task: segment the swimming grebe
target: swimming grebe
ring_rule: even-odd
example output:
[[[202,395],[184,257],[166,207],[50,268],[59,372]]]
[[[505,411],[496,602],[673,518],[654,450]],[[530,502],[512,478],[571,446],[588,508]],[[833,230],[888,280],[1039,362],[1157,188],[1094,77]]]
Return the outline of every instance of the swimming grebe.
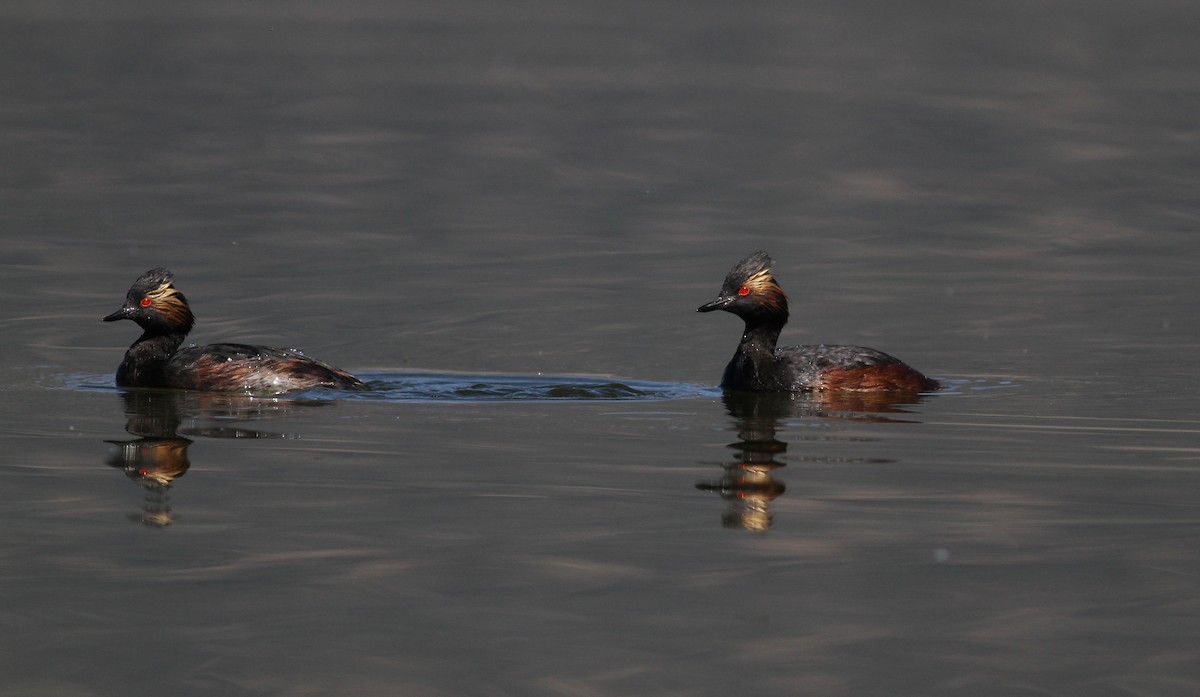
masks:
[[[173,286],[174,275],[166,268],[155,268],[145,273],[134,282],[121,309],[103,318],[106,322],[126,319],[134,320],[144,332],[128,349],[116,373],[116,384],[123,387],[151,387],[219,391],[244,391],[276,394],[291,391],[325,387],[349,390],[364,389],[366,385],[351,374],[306,356],[295,350],[253,345],[225,343],[179,348],[194,324],[194,317],[183,294]]]
[[[888,354],[866,347],[834,345],[806,345],[777,348],[778,338],[789,317],[787,296],[772,275],[772,260],[768,254],[760,251],[737,263],[726,276],[719,297],[697,309],[700,313],[723,309],[741,317],[745,323],[745,330],[734,356],[724,371],[721,386],[728,389],[768,391],[886,391],[914,393],[938,389],[938,383]]]

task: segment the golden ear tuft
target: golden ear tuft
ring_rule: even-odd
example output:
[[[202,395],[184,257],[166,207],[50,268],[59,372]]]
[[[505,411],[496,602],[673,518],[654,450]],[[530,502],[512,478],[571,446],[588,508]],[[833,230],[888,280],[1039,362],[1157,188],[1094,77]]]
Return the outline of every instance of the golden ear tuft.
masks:
[[[174,290],[171,281],[167,280],[162,283],[152,290],[147,292],[146,296],[157,300],[165,297],[171,294]]]
[[[743,284],[752,292],[757,293],[765,291],[775,284],[773,276],[769,269],[764,268],[758,271],[747,278]]]

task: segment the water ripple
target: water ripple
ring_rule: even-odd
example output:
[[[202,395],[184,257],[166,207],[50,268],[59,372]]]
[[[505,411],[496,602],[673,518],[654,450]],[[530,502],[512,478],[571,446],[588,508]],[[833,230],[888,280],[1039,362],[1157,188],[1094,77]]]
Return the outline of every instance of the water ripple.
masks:
[[[594,376],[446,373],[368,373],[359,375],[372,389],[366,392],[344,393],[348,398],[396,401],[647,401],[719,396],[721,392],[718,387]]]
[[[473,402],[512,401],[656,401],[721,396],[721,389],[715,386],[624,379],[607,376],[594,376],[411,372],[405,373],[375,372],[358,374],[371,388],[365,391],[318,390],[300,393],[289,393],[278,397],[313,399],[377,400],[401,402],[435,402],[450,401]],[[111,376],[75,375],[64,376],[65,385],[52,384],[51,386],[88,391],[119,391],[113,384]]]

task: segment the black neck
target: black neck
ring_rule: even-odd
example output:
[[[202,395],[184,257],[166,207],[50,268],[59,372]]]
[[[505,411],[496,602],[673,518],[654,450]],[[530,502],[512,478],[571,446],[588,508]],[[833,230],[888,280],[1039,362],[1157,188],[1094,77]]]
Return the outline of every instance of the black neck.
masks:
[[[767,356],[773,355],[781,332],[787,319],[778,321],[772,320],[753,320],[747,319],[739,347],[739,351],[752,355],[761,354]]]
[[[745,331],[733,357],[727,365],[721,383],[722,387],[737,389],[772,389],[778,381],[778,371],[775,361],[774,353],[778,338],[784,325],[783,321],[747,321]]]
[[[162,386],[165,368],[172,355],[176,352],[186,337],[186,332],[162,333],[152,333],[148,330],[129,347],[118,369],[116,378],[119,386]]]
[[[187,335],[188,331],[164,332],[154,332],[146,329],[141,336],[131,345],[130,351],[141,347],[145,351],[161,352],[168,356],[172,354],[181,346]]]

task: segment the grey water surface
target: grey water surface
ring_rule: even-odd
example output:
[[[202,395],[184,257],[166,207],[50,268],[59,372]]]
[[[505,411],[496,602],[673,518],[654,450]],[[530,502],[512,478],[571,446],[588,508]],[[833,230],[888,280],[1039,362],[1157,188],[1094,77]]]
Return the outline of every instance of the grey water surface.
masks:
[[[1200,695],[1200,417],[1197,413],[1200,260],[1200,7],[1188,2],[732,3],[687,2],[5,3],[0,20],[0,696],[231,695],[661,696],[674,695]],[[170,266],[199,319],[192,339],[288,345],[365,376],[374,391],[271,397],[117,390],[111,375],[138,328],[102,322],[142,271]],[[736,260],[766,248],[792,301],[788,343],[862,343],[894,354],[946,383],[945,391],[910,400],[723,394],[714,386],[741,330],[734,316],[696,313]]]

